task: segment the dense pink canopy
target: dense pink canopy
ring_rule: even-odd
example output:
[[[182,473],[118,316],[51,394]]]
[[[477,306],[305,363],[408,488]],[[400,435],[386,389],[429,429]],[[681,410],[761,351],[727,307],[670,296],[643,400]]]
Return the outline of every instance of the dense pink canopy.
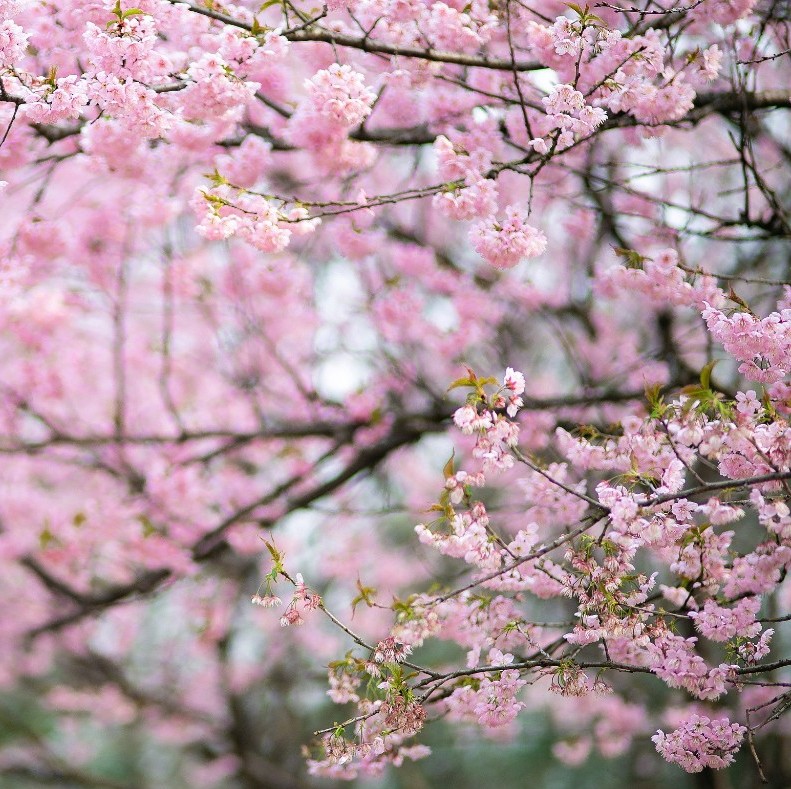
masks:
[[[352,779],[430,756],[424,733],[440,720],[494,742],[518,737],[520,721],[545,709],[558,730],[553,756],[569,764],[634,752],[694,772],[728,767],[738,757],[747,773],[783,783],[790,773],[761,757],[767,742],[787,742],[791,523],[790,34],[787,3],[765,0],[614,0],[585,7],[546,0],[390,0],[235,2],[0,0],[0,453],[0,601],[0,726],[15,734],[0,758],[0,779],[82,786],[303,787],[323,776]],[[140,745],[133,773],[108,772],[104,750],[132,732]]]

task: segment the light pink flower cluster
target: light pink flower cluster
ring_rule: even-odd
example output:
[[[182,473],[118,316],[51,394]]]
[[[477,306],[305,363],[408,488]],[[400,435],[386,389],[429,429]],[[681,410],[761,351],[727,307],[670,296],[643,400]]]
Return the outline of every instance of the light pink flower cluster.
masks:
[[[665,734],[661,729],[652,738],[659,753],[668,761],[679,765],[688,772],[693,773],[699,772],[706,768],[720,769],[732,763],[746,731],[745,727],[739,724],[730,722],[727,718],[711,719],[705,716],[692,715],[670,734]]]
[[[775,588],[791,564],[791,546],[778,544],[773,541],[760,544],[755,550],[733,559],[732,567],[722,588],[722,593],[732,599],[744,594],[764,594]]]
[[[492,215],[497,211],[498,190],[495,180],[484,177],[492,164],[492,152],[484,145],[472,145],[469,150],[460,143],[455,145],[447,136],[440,135],[434,141],[433,148],[440,176],[450,184],[434,196],[433,203],[443,214],[457,220],[465,220]]]
[[[760,319],[747,312],[736,312],[730,318],[719,310],[707,304],[702,314],[709,330],[714,338],[723,345],[726,351],[742,363],[738,370],[749,379],[766,383],[774,383],[791,373],[791,309],[784,309]]]
[[[258,593],[251,598],[251,602],[255,605],[258,605],[265,608],[271,608],[280,606],[283,602],[279,597],[269,594],[263,596]]]
[[[156,92],[140,82],[129,79],[122,79],[111,73],[99,72],[86,82],[87,95],[96,105],[109,115],[122,121],[124,130],[129,133],[138,135],[144,139],[155,139],[163,136],[173,126],[174,118],[172,114],[159,106]]]
[[[546,137],[551,131],[558,130],[557,147],[560,151],[569,147],[579,138],[588,136],[607,119],[607,113],[603,108],[587,104],[582,93],[569,84],[561,84],[553,87],[547,96],[542,99],[547,115],[547,127],[544,133],[544,137],[536,138],[530,141],[530,146],[540,154],[546,154],[551,147]]]
[[[469,14],[459,10],[443,2],[432,2],[420,20],[420,29],[433,47],[441,50],[464,51],[475,51],[486,39],[487,26],[475,23]]]
[[[321,70],[305,83],[307,94],[288,121],[286,133],[290,142],[310,152],[316,165],[324,171],[336,174],[353,172],[369,166],[375,157],[374,148],[368,144],[356,142],[348,138],[348,132],[363,121],[370,113],[377,94],[365,85],[364,75],[348,66],[335,63],[328,68]]]
[[[605,297],[618,299],[633,298],[634,294],[640,294],[656,305],[670,305],[702,307],[705,302],[721,305],[724,301],[724,294],[717,286],[714,277],[700,277],[693,283],[688,282],[686,273],[678,266],[678,255],[675,250],[665,249],[652,257],[643,259],[641,267],[614,266],[606,270],[597,282],[597,289]]]
[[[512,449],[516,444],[519,436],[519,427],[512,420],[523,403],[521,396],[524,391],[524,375],[508,367],[503,384],[494,395],[477,405],[470,404],[456,410],[453,416],[454,423],[464,433],[468,435],[476,434],[476,444],[472,452],[473,457],[482,460],[482,470],[485,475],[489,470],[510,468],[513,464]],[[498,413],[500,409],[505,410],[508,416]],[[476,478],[476,484],[483,481]]]
[[[738,644],[737,651],[740,658],[749,664],[754,664],[761,660],[769,654],[770,650],[770,643],[775,630],[769,627],[761,635],[758,641],[745,641]]]
[[[777,535],[785,542],[791,541],[791,509],[786,502],[781,499],[773,500],[767,500],[758,489],[753,489],[750,498],[758,513],[759,521],[769,532]]]
[[[356,691],[362,683],[360,677],[345,671],[341,671],[330,669],[328,673],[329,688],[327,694],[336,704],[356,703],[360,701],[360,697]]]
[[[502,398],[504,402],[508,416],[513,419],[519,410],[523,405],[523,400],[521,396],[525,391],[526,386],[524,375],[520,372],[508,367],[505,372],[502,389],[503,393]]]
[[[477,688],[467,685],[455,689],[446,702],[450,715],[457,720],[472,720],[487,728],[496,728],[505,726],[511,723],[525,705],[516,698],[521,688],[528,683],[520,678],[519,671],[506,668],[513,660],[513,656],[509,654],[504,655],[498,650],[490,650],[490,658],[493,665],[499,665],[503,668],[498,677],[492,678],[484,676]]]
[[[505,208],[505,217],[501,219],[491,216],[479,222],[471,229],[470,236],[473,247],[490,265],[500,269],[511,269],[524,259],[532,258],[542,254],[546,250],[547,240],[543,233],[528,222],[527,215],[524,210],[512,205]]]
[[[485,477],[482,473],[476,474],[471,474],[463,470],[460,470],[446,479],[445,483],[445,487],[449,492],[449,497],[451,504],[458,504],[464,499],[465,489],[469,486],[479,486],[483,485],[485,481]]]
[[[16,65],[23,59],[28,42],[29,34],[20,26],[11,20],[5,20],[0,25],[0,70],[11,68]]]
[[[310,79],[305,82],[308,104],[315,115],[329,122],[345,129],[358,125],[370,114],[372,104],[377,95],[366,86],[364,76],[348,65],[334,63],[327,69],[320,70]]]
[[[735,667],[725,664],[709,669],[702,657],[695,650],[696,638],[684,638],[666,631],[653,638],[647,650],[650,657],[652,671],[671,687],[683,688],[697,698],[707,700],[716,699],[726,692],[726,681],[731,678]]]
[[[606,109],[614,113],[627,112],[646,124],[660,124],[680,118],[691,108],[695,95],[694,88],[686,82],[684,72],[675,73],[665,62],[670,56],[655,30],[625,38],[619,30],[611,30],[604,26],[586,24],[564,16],[558,17],[552,26],[539,25],[531,20],[526,27],[527,38],[540,60],[566,78],[567,82],[560,86],[567,95],[569,86],[582,94],[589,90],[593,94],[585,103],[598,110]],[[598,111],[577,119],[590,129],[602,121],[602,114]],[[583,74],[577,74],[576,64],[581,59],[588,64]],[[535,148],[541,152],[546,141],[536,137]],[[582,110],[577,96],[570,105]],[[564,144],[570,140],[571,129],[562,132],[567,135]],[[577,80],[573,87],[569,83],[573,77]],[[571,124],[563,120],[564,127]]]
[[[397,767],[402,765],[406,759],[416,761],[430,755],[431,751],[427,746],[419,745],[405,746],[401,744],[405,736],[392,732],[367,737],[359,742],[353,742],[335,734],[324,735],[323,744],[326,758],[320,761],[312,759],[307,760],[308,774],[329,778],[345,780],[353,780],[360,775],[371,777],[381,776],[386,766],[391,765]]]
[[[723,52],[715,43],[698,54],[693,60],[693,70],[692,74],[698,83],[703,83],[712,81],[716,79],[720,71],[723,57]]]
[[[492,426],[484,432],[478,433],[476,445],[472,453],[474,457],[483,461],[483,473],[496,469],[506,469],[513,466],[513,457],[510,450],[516,446],[518,440],[519,426],[505,418],[499,417],[494,417]]]
[[[186,118],[201,118],[207,114],[227,120],[235,120],[240,118],[245,107],[254,97],[256,92],[260,86],[258,82],[245,81],[233,74],[228,63],[218,54],[204,53],[200,58],[190,64],[186,74],[190,82],[188,86],[179,97]]]
[[[154,18],[149,13],[125,19],[122,23],[110,25],[103,29],[89,22],[83,34],[83,38],[88,55],[88,64],[94,73],[104,72],[122,79],[130,79],[147,82],[158,76],[165,75],[172,69],[167,59],[161,54],[156,52],[157,34]]]
[[[582,497],[586,491],[586,482],[582,480],[577,481],[567,463],[551,463],[546,470],[546,475],[530,469],[519,479],[518,484],[523,491],[528,506],[524,516],[544,526],[552,525],[569,526],[578,522],[587,509],[587,504]],[[551,480],[559,481],[564,487],[554,484]]]
[[[435,195],[433,202],[437,209],[450,218],[457,220],[468,220],[494,214],[497,209],[497,200],[498,190],[495,182],[490,179],[478,178],[469,181],[463,186],[448,188]]]
[[[714,0],[714,2],[704,4],[703,7],[699,6],[693,11],[694,15],[706,21],[712,21],[718,24],[725,26],[731,25],[744,17],[751,12],[758,0]]]
[[[291,242],[292,236],[310,233],[321,223],[319,218],[310,219],[307,208],[300,206],[288,207],[282,206],[278,207],[274,201],[266,196],[235,188],[229,184],[221,184],[208,189],[197,189],[192,204],[193,209],[200,218],[197,230],[203,237],[214,241],[227,239],[237,236],[263,252],[274,253],[283,251]]]
[[[489,519],[484,506],[481,502],[475,502],[471,510],[455,514],[450,522],[451,534],[436,534],[423,524],[416,525],[415,530],[421,542],[430,545],[446,555],[461,559],[480,568],[495,569],[502,564],[502,555],[496,544],[490,538],[490,533],[488,529]]]
[[[693,108],[696,93],[693,87],[686,82],[684,73],[674,73],[669,69],[665,72],[666,80],[665,84],[657,86],[642,84],[630,108],[630,112],[638,121],[651,125],[657,125],[682,118]],[[624,96],[620,96],[619,104],[624,104]]]
[[[439,174],[442,179],[447,181],[472,180],[479,178],[492,166],[492,152],[484,146],[476,146],[469,150],[460,145],[455,145],[446,135],[438,135],[433,144],[433,152],[436,157]]]
[[[309,774],[351,780],[360,775],[371,777],[381,776],[388,765],[399,767],[407,760],[416,761],[431,755],[431,749],[427,746],[419,744],[407,746],[402,743],[422,728],[425,711],[417,702],[407,702],[408,712],[399,719],[393,716],[394,707],[387,702],[371,705],[363,701],[362,708],[369,714],[374,714],[365,723],[358,725],[358,741],[353,743],[338,737],[339,742],[328,747],[325,739],[325,748],[328,758],[322,762],[308,760]]]
[[[300,625],[304,623],[303,613],[318,609],[323,604],[320,596],[307,587],[301,574],[297,573],[295,581],[295,589],[292,598],[286,611],[280,619],[280,625],[284,627],[292,625]]]
[[[259,36],[244,35],[237,31],[226,28],[217,36],[217,52],[229,65],[237,76],[245,76],[258,71],[285,57],[289,49],[289,41],[276,30],[270,30]]]
[[[696,629],[704,636],[713,641],[725,642],[737,636],[752,638],[761,631],[761,625],[755,620],[760,606],[760,598],[756,596],[742,598],[729,608],[718,604],[712,599],[707,599],[701,611],[692,611],[689,615],[694,621]]]
[[[374,650],[373,659],[375,663],[398,663],[403,662],[408,655],[412,652],[411,646],[402,643],[392,636],[391,635],[379,642]]]
[[[24,93],[27,103],[24,108],[25,115],[31,122],[51,124],[66,120],[72,120],[78,118],[82,110],[89,103],[88,87],[85,81],[75,75],[71,75],[56,79],[54,83],[40,80]]]

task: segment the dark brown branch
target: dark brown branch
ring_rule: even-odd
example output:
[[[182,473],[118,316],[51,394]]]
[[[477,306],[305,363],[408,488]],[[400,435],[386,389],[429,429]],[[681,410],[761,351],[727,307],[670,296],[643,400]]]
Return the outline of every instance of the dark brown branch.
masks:
[[[791,471],[780,471],[742,479],[732,480],[728,479],[710,483],[700,486],[683,490],[676,493],[670,493],[659,496],[642,503],[644,507],[654,506],[679,499],[703,494],[719,490],[737,489],[752,485],[756,485],[768,482],[791,479]]]

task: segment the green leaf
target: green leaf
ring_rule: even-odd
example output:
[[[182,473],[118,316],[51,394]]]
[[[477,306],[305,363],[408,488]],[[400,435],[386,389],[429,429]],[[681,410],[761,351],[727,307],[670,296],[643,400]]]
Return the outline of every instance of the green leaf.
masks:
[[[711,377],[713,369],[718,362],[714,360],[705,365],[702,370],[700,376],[700,380],[702,388],[709,390],[711,389]]]
[[[454,475],[454,469],[455,449],[450,458],[443,468],[444,479],[448,479]]]
[[[45,549],[57,540],[49,527],[45,527],[42,531],[39,536],[39,544],[41,549]]]
[[[625,260],[625,264],[627,268],[642,269],[645,262],[648,258],[642,255],[635,250],[622,247],[613,247],[616,255]]]
[[[693,63],[700,58],[701,52],[700,48],[696,48],[696,49],[686,54],[685,60],[688,65]]]
[[[374,598],[376,594],[376,589],[372,587],[368,587],[364,586],[359,578],[358,578],[356,583],[359,593],[352,601],[352,613],[354,614],[356,608],[360,603],[364,603],[368,607],[373,607],[374,603]]]
[[[276,565],[279,565],[282,561],[282,555],[278,549],[276,548],[274,544],[266,540],[263,540],[272,558]]]
[[[661,393],[662,385],[645,386],[645,397],[649,405],[649,414],[651,418],[656,419],[660,418],[667,412],[667,407],[664,403],[663,397]]]
[[[463,377],[457,379],[451,383],[447,390],[448,392],[456,388],[465,387],[469,387],[477,385],[470,377]]]
[[[752,314],[752,311],[746,301],[737,294],[736,293],[731,285],[729,289],[728,296],[729,299],[740,306],[746,311]]]
[[[142,528],[143,537],[146,538],[150,537],[158,533],[158,530],[150,519],[145,515],[138,516],[138,520],[141,524]]]

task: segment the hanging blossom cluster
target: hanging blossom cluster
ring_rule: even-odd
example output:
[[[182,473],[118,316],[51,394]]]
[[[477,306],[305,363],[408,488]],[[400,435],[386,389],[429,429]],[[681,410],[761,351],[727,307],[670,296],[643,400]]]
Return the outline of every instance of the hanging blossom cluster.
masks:
[[[677,764],[690,773],[700,772],[705,768],[720,769],[732,763],[746,731],[745,727],[722,718],[713,720],[706,716],[692,715],[670,734],[666,734],[661,730],[652,738],[658,751],[666,760]]]
[[[550,128],[550,132],[545,132],[545,136],[532,139],[529,144],[538,154],[546,155],[555,146],[559,151],[568,148],[578,139],[592,134],[607,118],[607,112],[602,108],[588,105],[583,94],[571,85],[564,84],[553,87],[547,96],[542,99],[547,115],[547,123]],[[556,130],[559,134],[552,136],[552,132]]]
[[[706,303],[703,317],[713,337],[722,344],[726,351],[741,363],[738,370],[748,379],[767,384],[776,383],[791,373],[791,309],[784,309],[760,319],[746,312],[737,312],[730,316]]]
[[[439,135],[434,142],[433,151],[436,158],[439,174],[448,183],[443,190],[434,196],[433,205],[445,215],[457,220],[467,220],[489,216],[496,213],[498,204],[498,193],[496,181],[487,175],[492,163],[491,151],[472,135],[452,135],[458,139],[456,144],[447,136]]]
[[[645,645],[652,671],[671,688],[683,688],[696,698],[707,700],[714,700],[720,697],[726,692],[727,682],[735,679],[735,669],[739,667],[723,664],[709,669],[705,660],[694,650],[698,639],[694,638],[685,639],[663,630],[663,626],[657,626]]]
[[[494,678],[485,675],[476,686],[464,685],[454,690],[446,703],[449,714],[452,719],[462,721],[473,721],[484,728],[495,729],[504,727],[513,722],[519,713],[526,705],[517,699],[520,689],[527,684],[526,680],[521,679],[519,671],[507,668],[514,660],[513,655],[502,652],[496,648],[489,651],[488,661],[491,666],[502,668]]]
[[[524,259],[534,258],[546,251],[547,241],[545,234],[530,224],[526,212],[515,206],[506,206],[503,218],[489,218],[482,220],[473,227],[470,234],[472,246],[486,261],[497,269],[511,269]]]
[[[324,170],[335,172],[359,170],[371,163],[373,151],[370,147],[349,139],[349,131],[361,124],[370,114],[377,94],[365,83],[365,76],[348,65],[336,64],[319,71],[310,79],[305,81],[306,96],[289,119],[287,131],[288,139],[311,153],[313,161]]]
[[[760,605],[760,599],[756,597],[745,597],[730,608],[719,605],[712,598],[708,598],[700,611],[690,611],[690,616],[694,621],[696,629],[705,637],[713,641],[727,642],[739,634],[749,638],[753,637],[761,632],[761,625],[756,620]]]
[[[363,121],[371,112],[371,106],[375,98],[375,93],[365,85],[364,75],[355,71],[348,65],[333,64],[329,69],[319,71],[315,76],[306,82],[307,97],[306,104],[310,113],[326,120],[344,130],[354,127]]]

